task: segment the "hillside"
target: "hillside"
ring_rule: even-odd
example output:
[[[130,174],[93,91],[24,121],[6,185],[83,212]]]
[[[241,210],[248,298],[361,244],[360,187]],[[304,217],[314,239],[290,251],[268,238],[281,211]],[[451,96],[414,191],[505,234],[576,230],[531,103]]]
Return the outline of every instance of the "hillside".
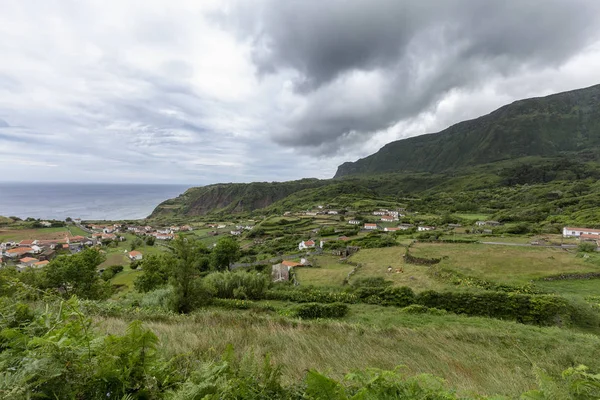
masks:
[[[405,139],[389,143],[376,153],[355,162],[347,162],[339,166],[335,178],[351,175],[411,171],[441,172],[458,168],[529,156],[552,157],[568,153],[578,152],[586,159],[597,159],[600,152],[600,85],[552,95],[544,97],[521,100],[502,107],[487,115],[471,120],[458,123],[440,132]]]
[[[245,212],[266,207],[288,196],[293,193],[307,189],[316,188],[324,185],[328,182],[316,179],[303,179],[298,181],[278,182],[230,183],[216,184],[188,189],[185,193],[174,199],[169,199],[158,205],[149,218],[203,215],[214,212],[225,212],[234,213]]]

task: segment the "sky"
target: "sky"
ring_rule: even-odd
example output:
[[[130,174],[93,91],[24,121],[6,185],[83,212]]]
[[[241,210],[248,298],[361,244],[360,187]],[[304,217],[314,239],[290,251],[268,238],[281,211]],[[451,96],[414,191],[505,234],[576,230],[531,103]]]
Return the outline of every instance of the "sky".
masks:
[[[310,177],[331,178],[339,164],[369,155],[391,141],[441,130],[454,123],[483,115],[515,100],[600,84],[600,0],[507,0],[500,2],[473,0],[243,0],[43,0],[3,0],[0,4],[0,181],[27,181],[209,184],[219,182],[280,181]]]

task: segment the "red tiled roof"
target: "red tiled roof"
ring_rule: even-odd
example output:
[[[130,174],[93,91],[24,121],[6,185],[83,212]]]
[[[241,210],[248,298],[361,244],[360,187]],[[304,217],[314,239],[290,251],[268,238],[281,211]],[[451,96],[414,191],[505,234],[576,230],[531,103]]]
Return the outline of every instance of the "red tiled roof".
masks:
[[[142,255],[142,253],[138,251],[132,251],[128,254],[132,257],[134,257]]]
[[[310,245],[308,246],[312,245],[315,245],[315,242],[313,240],[309,240],[304,242],[305,244],[306,245]]]
[[[28,247],[20,247],[18,248],[10,249],[6,251],[7,253],[12,254],[22,254],[26,253],[33,252],[33,249]]]
[[[44,266],[50,263],[48,262],[50,261],[45,260],[43,261],[42,261],[34,263],[35,266]]]
[[[286,260],[285,260],[280,264],[290,267],[302,266],[302,264],[297,262]]]
[[[38,262],[39,260],[35,258],[30,257],[26,257],[19,260],[19,261],[23,263],[26,263],[34,261]]]
[[[590,234],[582,234],[578,237],[586,239],[596,239],[600,240],[600,235]]]
[[[19,245],[25,246],[29,246],[33,244],[34,240],[21,240],[23,241],[19,242]]]

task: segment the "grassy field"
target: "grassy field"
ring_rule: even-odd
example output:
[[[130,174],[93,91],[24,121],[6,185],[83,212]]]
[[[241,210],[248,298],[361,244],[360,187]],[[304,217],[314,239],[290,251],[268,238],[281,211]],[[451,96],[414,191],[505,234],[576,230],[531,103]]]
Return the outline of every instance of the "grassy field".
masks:
[[[6,241],[36,240],[34,239],[43,240],[63,239],[67,236],[72,236],[67,227],[58,227],[56,228],[21,229],[12,229],[8,228],[0,229],[0,242]],[[78,232],[74,235],[80,234]]]
[[[348,274],[354,267],[350,265],[341,263],[339,261],[339,257],[328,255],[316,257],[319,268],[303,267],[295,268],[298,279],[301,285],[328,286],[334,286],[341,285]]]
[[[583,299],[589,296],[600,296],[600,279],[591,279],[587,280],[574,280],[540,281],[536,282],[536,286],[537,286],[546,290],[558,293],[564,296],[574,298]]]
[[[542,328],[495,320],[457,316],[405,315],[395,309],[373,306],[353,306],[350,315],[343,321],[302,322],[281,317],[240,311],[204,310],[187,317],[176,317],[164,322],[147,322],[146,325],[160,337],[164,351],[170,355],[185,353],[204,359],[219,357],[230,343],[239,354],[251,352],[259,356],[270,353],[274,362],[283,365],[284,380],[295,381],[303,377],[308,369],[315,368],[339,378],[345,373],[357,369],[370,367],[390,369],[403,364],[409,374],[430,373],[443,377],[462,393],[499,394],[514,396],[533,387],[536,381],[532,372],[534,364],[555,375],[569,366],[584,364],[596,370],[600,367],[600,338],[557,328]],[[110,333],[123,333],[128,323],[118,318],[99,318],[95,319],[98,329]]]
[[[382,277],[393,282],[397,286],[408,286],[418,291],[443,288],[444,284],[433,279],[428,273],[428,267],[423,266],[406,264],[403,259],[405,247],[390,247],[388,248],[366,249],[361,250],[349,258],[353,261],[364,265],[354,276],[352,279],[368,277]],[[388,272],[388,266],[392,266],[393,272]],[[404,272],[396,272],[397,268]]]
[[[471,221],[476,221],[480,220],[481,221],[485,221],[489,219],[489,215],[485,214],[480,214],[460,213],[455,213],[454,216]]]
[[[411,254],[418,257],[437,258],[444,258],[439,265],[456,270],[466,275],[488,280],[511,284],[522,284],[541,277],[563,273],[580,272],[600,272],[600,264],[587,261],[582,258],[576,257],[575,253],[561,249],[549,248],[472,244],[446,244],[420,243],[411,248]]]

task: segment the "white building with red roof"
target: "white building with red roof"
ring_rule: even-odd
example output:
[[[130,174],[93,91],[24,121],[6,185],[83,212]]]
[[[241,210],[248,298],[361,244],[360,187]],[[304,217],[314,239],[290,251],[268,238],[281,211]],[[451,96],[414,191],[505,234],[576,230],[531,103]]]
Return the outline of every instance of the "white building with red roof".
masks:
[[[574,237],[578,238],[583,235],[591,235],[598,236],[599,240],[600,238],[600,230],[598,229],[585,228],[569,227],[564,227],[563,230],[563,237]]]
[[[314,240],[307,240],[309,241],[304,241],[300,242],[298,247],[300,251],[301,250],[310,248],[314,248],[316,245],[316,244]]]

